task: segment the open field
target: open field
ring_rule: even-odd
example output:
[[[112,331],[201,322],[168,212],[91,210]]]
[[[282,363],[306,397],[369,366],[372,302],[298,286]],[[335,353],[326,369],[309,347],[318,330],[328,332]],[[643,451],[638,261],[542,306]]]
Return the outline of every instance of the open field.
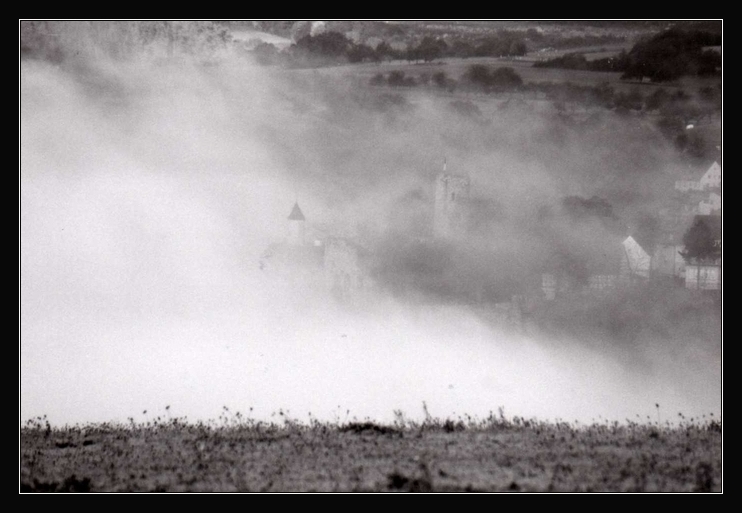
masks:
[[[483,57],[462,59],[458,58],[447,58],[425,63],[421,62],[415,63],[400,60],[378,63],[347,64],[317,68],[296,69],[286,70],[285,74],[292,74],[335,77],[355,81],[360,85],[365,85],[378,73],[385,75],[393,71],[402,71],[407,76],[418,78],[423,75],[430,76],[439,72],[445,72],[451,79],[460,80],[469,68],[474,65],[484,65],[493,70],[506,67],[512,68],[523,80],[524,84],[555,83],[570,83],[575,85],[595,87],[604,84],[608,84],[620,92],[626,92],[640,86],[643,94],[648,95],[658,89],[674,90],[681,88],[694,91],[702,87],[715,87],[720,82],[718,77],[685,77],[673,82],[639,82],[635,80],[621,80],[622,73],[552,68],[537,68],[533,66],[534,61],[530,56],[507,58]],[[404,92],[404,88],[394,88],[395,92]],[[609,54],[596,54],[603,58]]]
[[[632,423],[607,423],[585,426],[560,422],[550,423],[491,416],[484,420],[406,422],[403,417],[389,426],[366,421],[335,424],[286,422],[270,424],[248,420],[238,414],[220,424],[190,424],[178,419],[145,424],[117,425],[89,425],[58,429],[44,426],[41,418],[21,429],[21,492],[524,492],[720,492],[722,488],[722,442],[720,421],[684,422],[676,426]]]
[[[523,59],[535,62],[548,60],[563,56],[570,53],[580,53],[584,55],[588,61],[606,58],[618,55],[622,51],[630,52],[632,45],[629,41],[625,43],[609,44],[577,48],[555,49],[544,49],[528,53]]]
[[[398,70],[410,75],[431,74],[444,70],[450,77],[459,80],[469,67],[476,64],[486,65],[494,69],[505,67],[511,67],[520,75],[525,82],[562,82],[567,80],[582,84],[596,85],[605,82],[619,82],[620,73],[601,72],[539,68],[533,68],[533,62],[516,58],[477,57],[464,59],[452,58],[443,59],[427,63],[412,63],[405,61],[391,61],[378,64],[373,63],[357,64],[352,64],[311,70],[312,73],[335,74],[341,76],[365,78],[369,79],[377,73],[387,73]]]

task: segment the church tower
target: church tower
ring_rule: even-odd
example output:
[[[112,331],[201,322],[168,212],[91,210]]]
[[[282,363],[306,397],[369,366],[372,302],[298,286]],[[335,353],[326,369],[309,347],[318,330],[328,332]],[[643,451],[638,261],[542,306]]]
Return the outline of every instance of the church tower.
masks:
[[[296,246],[300,246],[304,245],[305,229],[305,218],[297,202],[295,204],[288,218],[288,236],[287,241],[289,245]]]
[[[465,234],[467,223],[467,207],[470,191],[470,181],[467,176],[455,175],[447,173],[446,164],[444,160],[443,172],[437,176],[435,186],[434,225],[434,236],[441,238],[455,238]]]

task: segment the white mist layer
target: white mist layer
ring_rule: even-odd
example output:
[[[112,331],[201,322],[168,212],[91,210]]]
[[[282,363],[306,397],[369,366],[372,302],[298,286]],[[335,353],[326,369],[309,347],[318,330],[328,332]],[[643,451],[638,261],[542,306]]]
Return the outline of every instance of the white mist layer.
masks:
[[[295,287],[257,269],[261,250],[280,238],[295,192],[290,174],[263,146],[255,131],[271,112],[263,76],[239,75],[236,79],[252,78],[239,114],[231,113],[225,98],[199,94],[223,90],[202,78],[193,87],[191,72],[183,74],[187,89],[167,88],[171,77],[147,76],[139,96],[122,96],[132,109],[90,101],[74,80],[49,68],[24,65],[22,78],[21,175],[21,418],[46,415],[55,423],[145,420],[159,415],[186,416],[191,420],[216,418],[224,407],[267,420],[281,409],[294,418],[393,420],[395,409],[412,418],[423,418],[423,402],[435,417],[483,416],[502,407],[507,415],[587,422],[599,419],[669,419],[680,411],[687,417],[720,412],[720,367],[686,353],[671,361],[647,348],[646,365],[634,370],[599,353],[498,331],[462,307],[405,305],[380,296],[367,310],[355,310],[334,303],[323,290]],[[286,128],[294,139],[302,128]]]
[[[22,389],[24,417],[45,413],[55,422],[98,421],[134,417],[143,421],[142,409],[150,415],[165,415],[165,405],[171,405],[171,414],[196,419],[217,418],[223,406],[264,419],[282,409],[301,421],[312,417],[329,420],[370,419],[389,422],[395,409],[412,418],[422,418],[424,401],[434,417],[484,416],[502,406],[508,415],[587,422],[600,419],[656,419],[655,403],[660,403],[663,416],[683,412],[687,417],[715,412],[713,383],[694,383],[698,397],[694,397],[667,368],[656,367],[651,376],[630,372],[596,354],[546,350],[526,338],[501,335],[459,310],[439,307],[425,308],[414,312],[403,307],[371,314],[352,313],[330,305],[317,305],[261,293],[259,286],[270,287],[272,282],[256,278],[239,290],[234,290],[227,306],[203,305],[207,312],[200,313],[193,298],[189,315],[143,315],[118,322],[103,315],[78,315],[70,308],[24,332]],[[701,378],[697,368],[689,375]]]

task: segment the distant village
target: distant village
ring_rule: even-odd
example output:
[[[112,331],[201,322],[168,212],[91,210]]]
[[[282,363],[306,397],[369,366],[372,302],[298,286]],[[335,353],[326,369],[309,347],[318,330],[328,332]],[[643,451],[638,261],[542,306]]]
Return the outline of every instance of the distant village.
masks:
[[[518,325],[524,309],[534,302],[550,302],[571,294],[602,294],[621,286],[642,284],[651,280],[667,280],[679,287],[702,291],[720,290],[722,281],[721,258],[721,167],[717,161],[706,166],[679,173],[669,199],[659,213],[659,232],[651,241],[629,229],[615,231],[611,236],[592,241],[579,251],[584,253],[583,264],[578,277],[565,255],[557,249],[545,255],[540,267],[540,276],[506,301],[489,299],[484,292],[477,295],[479,303],[487,303],[505,320]],[[375,244],[355,234],[341,234],[308,221],[297,200],[288,214],[285,240],[270,245],[262,255],[259,264],[264,271],[310,280],[313,286],[324,286],[340,301],[355,302],[377,287],[373,269],[379,262],[374,258]],[[436,244],[456,244],[467,239],[470,218],[477,207],[477,199],[472,193],[472,184],[468,175],[449,173],[445,165],[435,179],[430,236],[419,238],[419,243],[431,248]],[[716,250],[701,253],[692,251],[685,245],[690,234],[697,233]]]

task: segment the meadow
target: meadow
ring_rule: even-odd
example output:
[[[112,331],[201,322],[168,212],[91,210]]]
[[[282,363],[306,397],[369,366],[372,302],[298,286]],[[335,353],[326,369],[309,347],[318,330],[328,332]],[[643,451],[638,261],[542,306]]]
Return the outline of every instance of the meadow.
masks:
[[[586,87],[593,87],[608,85],[618,92],[628,92],[639,89],[643,95],[650,95],[658,89],[696,91],[702,87],[715,87],[718,83],[718,77],[683,77],[675,81],[655,83],[646,81],[628,80],[620,80],[623,73],[551,68],[537,68],[533,66],[536,59],[530,55],[522,57],[502,57],[445,58],[429,62],[412,62],[400,60],[387,61],[379,63],[342,64],[320,68],[292,69],[283,72],[290,75],[322,76],[338,78],[363,86],[367,85],[373,76],[380,73],[385,75],[394,71],[399,71],[417,79],[440,72],[445,72],[447,76],[460,81],[470,67],[476,65],[483,65],[492,70],[503,68],[511,68],[523,79],[524,83],[532,86],[538,84],[561,84],[566,83]],[[612,51],[588,53],[588,60],[612,56]],[[416,88],[396,88],[395,92],[410,94]],[[560,56],[558,52],[544,54],[550,56]],[[459,91],[458,95],[469,96],[472,94]],[[429,92],[436,92],[436,88],[429,88]],[[539,55],[539,60],[547,58]]]
[[[20,431],[20,492],[34,492],[470,492],[722,492],[722,423],[712,417],[688,420],[678,413],[678,422],[601,421],[586,425],[557,421],[547,422],[492,414],[483,420],[469,417],[442,420],[429,417],[421,422],[409,421],[398,411],[394,423],[380,424],[368,420],[325,423],[315,420],[300,422],[279,411],[276,422],[257,421],[226,409],[218,421],[192,423],[183,418],[158,418],[145,423],[80,425],[54,428],[42,417],[28,421]]]

